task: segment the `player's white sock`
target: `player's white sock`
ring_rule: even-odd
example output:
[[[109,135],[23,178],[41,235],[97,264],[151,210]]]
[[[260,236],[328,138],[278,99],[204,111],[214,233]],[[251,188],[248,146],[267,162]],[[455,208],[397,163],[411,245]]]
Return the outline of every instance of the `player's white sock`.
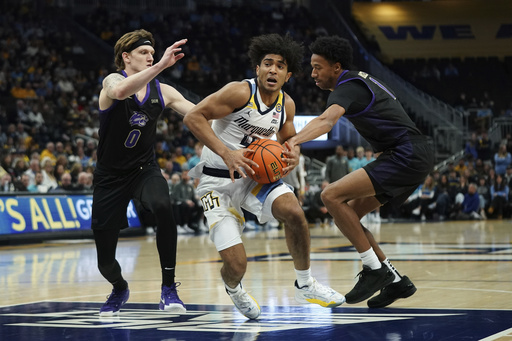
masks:
[[[295,269],[297,279],[297,283],[300,289],[301,288],[309,283],[308,282],[311,277],[311,270],[310,268],[306,270],[299,270]]]
[[[388,258],[386,258],[383,262],[391,271],[395,275],[395,279],[394,279],[393,283],[399,282],[401,280],[401,276],[400,275],[394,266],[393,266]]]
[[[361,259],[364,265],[368,266],[373,270],[379,269],[383,266],[382,265],[372,247],[370,247],[370,249],[364,252],[360,253],[359,254]]]
[[[240,283],[234,288],[229,287],[226,283],[224,283],[225,285],[226,290],[231,294],[235,294],[241,290],[242,290],[241,283]]]

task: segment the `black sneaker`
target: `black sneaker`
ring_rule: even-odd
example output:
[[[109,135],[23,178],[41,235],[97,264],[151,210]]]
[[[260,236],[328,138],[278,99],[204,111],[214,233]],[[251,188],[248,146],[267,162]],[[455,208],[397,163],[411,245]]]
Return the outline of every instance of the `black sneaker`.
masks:
[[[346,302],[350,304],[354,304],[365,300],[371,297],[374,293],[392,283],[394,279],[394,275],[388,267],[384,265],[379,269],[373,270],[369,267],[363,264],[363,270],[358,274],[359,280],[351,291],[345,295]]]
[[[417,290],[412,282],[407,276],[403,276],[400,282],[392,283],[382,289],[381,290],[380,294],[370,299],[367,303],[370,308],[381,308],[389,305],[398,299],[402,298],[406,298],[412,296]]]

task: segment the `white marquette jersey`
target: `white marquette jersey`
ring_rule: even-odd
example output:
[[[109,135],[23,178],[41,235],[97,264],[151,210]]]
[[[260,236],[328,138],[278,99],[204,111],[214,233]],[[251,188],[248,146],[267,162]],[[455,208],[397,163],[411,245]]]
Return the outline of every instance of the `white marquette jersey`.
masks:
[[[286,118],[284,98],[284,92],[281,90],[275,102],[268,108],[262,101],[256,79],[246,79],[245,81],[251,89],[251,95],[246,105],[221,119],[214,120],[212,124],[212,128],[216,135],[229,149],[234,150],[245,148],[255,139],[266,138],[270,138],[280,130]],[[200,177],[203,166],[220,169],[228,169],[222,158],[205,146],[203,149],[200,163],[189,172],[189,175],[193,177]]]

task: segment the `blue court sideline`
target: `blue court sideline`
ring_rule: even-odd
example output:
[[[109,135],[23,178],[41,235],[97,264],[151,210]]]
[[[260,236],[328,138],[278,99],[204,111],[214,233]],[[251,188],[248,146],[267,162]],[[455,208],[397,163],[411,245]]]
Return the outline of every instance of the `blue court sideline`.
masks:
[[[159,311],[156,304],[129,303],[124,306],[120,315],[110,318],[99,318],[98,311],[101,303],[67,302],[39,302],[31,304],[0,307],[0,339],[6,341],[65,340],[82,341],[175,340],[235,340],[239,341],[260,340],[308,340],[312,341],[345,340],[495,340],[501,337],[512,339],[512,310],[404,309],[397,308],[377,309],[340,307],[329,310],[321,307],[273,306],[262,307],[262,316],[256,321],[249,321],[237,312],[233,306],[201,305],[187,304],[188,312],[180,316]]]

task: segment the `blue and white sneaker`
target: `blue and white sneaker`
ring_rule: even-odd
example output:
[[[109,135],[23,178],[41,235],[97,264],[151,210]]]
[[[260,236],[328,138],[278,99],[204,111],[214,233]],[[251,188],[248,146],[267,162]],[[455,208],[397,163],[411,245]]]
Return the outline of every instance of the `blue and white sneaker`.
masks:
[[[174,313],[186,313],[186,307],[179,297],[176,288],[182,284],[178,282],[173,284],[169,287],[164,285],[162,287],[161,297],[159,305],[160,310],[168,311]]]
[[[114,288],[111,294],[107,296],[107,300],[101,308],[99,315],[102,316],[110,316],[118,314],[121,308],[127,301],[129,297],[129,289],[122,290],[117,292]]]
[[[317,304],[323,307],[331,308],[338,306],[342,304],[346,301],[345,297],[331,288],[321,284],[317,282],[315,278],[310,278],[308,284],[304,286],[299,288],[296,280],[295,283],[295,298],[297,302],[304,304],[308,303]]]

